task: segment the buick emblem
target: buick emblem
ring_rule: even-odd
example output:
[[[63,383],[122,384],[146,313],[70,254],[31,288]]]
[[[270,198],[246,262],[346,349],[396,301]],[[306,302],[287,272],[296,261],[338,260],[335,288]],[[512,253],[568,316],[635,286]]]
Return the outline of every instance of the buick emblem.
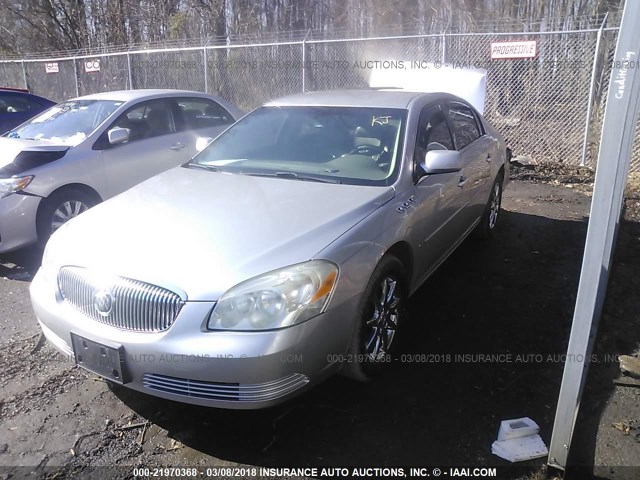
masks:
[[[105,290],[98,290],[94,295],[94,307],[99,314],[104,317],[108,316],[111,312],[113,307],[114,299],[113,295],[109,291]]]

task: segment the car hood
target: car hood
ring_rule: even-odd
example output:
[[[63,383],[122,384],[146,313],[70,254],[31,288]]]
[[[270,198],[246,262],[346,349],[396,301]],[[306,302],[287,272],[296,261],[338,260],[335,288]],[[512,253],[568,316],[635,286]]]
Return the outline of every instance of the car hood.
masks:
[[[47,141],[29,140],[16,138],[0,137],[0,177],[8,177],[22,173],[42,165],[61,158],[70,147],[69,145],[59,144]]]
[[[309,260],[353,226],[394,197],[394,187],[355,186],[228,174],[179,167],[159,175],[96,207],[67,223],[51,237],[47,250],[47,261],[53,267],[74,265],[142,281],[184,293],[189,300],[216,300],[224,291],[240,282],[274,269]]]

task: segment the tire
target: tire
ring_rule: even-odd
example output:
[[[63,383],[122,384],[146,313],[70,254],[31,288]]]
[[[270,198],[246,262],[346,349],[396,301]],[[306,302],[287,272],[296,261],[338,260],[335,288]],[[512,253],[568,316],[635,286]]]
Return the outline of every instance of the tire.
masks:
[[[380,261],[374,270],[365,290],[359,307],[354,330],[348,354],[343,365],[341,373],[345,376],[358,381],[370,381],[380,374],[384,367],[388,365],[397,344],[398,329],[404,316],[406,298],[405,275],[405,270],[401,262],[395,257],[391,255],[385,255]],[[383,321],[386,328],[379,328]]]
[[[492,186],[490,196],[482,215],[480,222],[476,228],[476,232],[479,237],[485,239],[489,239],[493,238],[499,215],[502,202],[502,194],[503,174],[501,171],[498,175]]]
[[[53,232],[69,220],[82,213],[98,203],[95,197],[81,189],[71,188],[54,193],[45,199],[42,207],[38,214],[37,222],[38,242],[42,245],[44,245]]]

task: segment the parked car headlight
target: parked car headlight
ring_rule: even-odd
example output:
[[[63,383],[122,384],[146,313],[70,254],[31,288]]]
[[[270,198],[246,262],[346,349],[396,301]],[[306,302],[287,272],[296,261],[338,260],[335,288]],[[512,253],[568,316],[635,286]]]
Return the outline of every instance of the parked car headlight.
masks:
[[[0,179],[0,198],[3,198],[11,194],[19,191],[24,189],[31,182],[34,177],[32,176],[26,176],[22,177],[13,177],[4,179]]]
[[[207,326],[209,330],[236,330],[245,331],[282,328],[302,322],[323,313],[333,293],[338,277],[338,267],[329,261],[315,260],[273,271],[236,285],[221,296],[210,316]]]

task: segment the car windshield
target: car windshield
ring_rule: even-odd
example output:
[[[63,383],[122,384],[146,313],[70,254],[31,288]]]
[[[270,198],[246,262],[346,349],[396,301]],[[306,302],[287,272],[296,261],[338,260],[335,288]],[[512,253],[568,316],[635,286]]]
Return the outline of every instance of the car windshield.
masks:
[[[402,109],[350,107],[298,106],[285,107],[270,106],[259,108],[234,125],[195,157],[187,166],[207,168],[230,173],[271,176],[291,179],[367,185],[391,185],[396,178],[400,163],[402,138],[407,111]]]
[[[34,140],[42,140],[74,146],[81,142],[89,135],[124,102],[101,100],[72,100],[54,106],[5,134],[6,137]]]

